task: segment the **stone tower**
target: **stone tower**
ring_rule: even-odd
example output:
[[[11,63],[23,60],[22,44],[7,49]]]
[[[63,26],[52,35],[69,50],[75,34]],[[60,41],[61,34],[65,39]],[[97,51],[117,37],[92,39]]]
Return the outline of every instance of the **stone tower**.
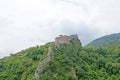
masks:
[[[71,36],[63,35],[59,35],[59,36],[55,38],[55,44],[58,45],[65,43],[68,43],[73,39],[80,42],[79,38],[78,40],[78,35],[74,34],[76,35],[69,35]]]

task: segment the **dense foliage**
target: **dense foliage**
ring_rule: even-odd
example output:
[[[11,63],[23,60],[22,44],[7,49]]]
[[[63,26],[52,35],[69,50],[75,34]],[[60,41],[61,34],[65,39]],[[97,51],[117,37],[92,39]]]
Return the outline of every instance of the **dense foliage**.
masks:
[[[94,47],[98,46],[102,46],[105,45],[103,46],[107,45],[111,45],[111,44],[120,40],[120,33],[115,33],[117,34],[113,34],[101,37],[95,40],[88,44],[90,46],[96,46]]]
[[[79,47],[73,44],[64,44],[60,46],[62,47],[57,48],[59,47],[54,48],[53,55],[54,53],[54,57],[51,60],[49,64],[44,68],[43,73],[39,79],[40,80],[120,80],[120,46],[119,44],[113,44],[109,46],[101,47],[93,48],[95,47],[88,46],[82,49],[82,50],[78,48]]]
[[[67,43],[62,44],[58,46],[54,46],[53,49],[50,62],[45,66],[41,74],[40,75],[39,80],[120,80],[120,45],[119,41],[110,45],[106,46],[95,47],[89,46],[83,48],[79,42],[75,40],[71,40],[69,44]],[[0,80],[33,80],[33,77],[36,69],[40,61],[45,58],[47,51],[48,47],[52,44],[50,43],[47,44],[39,47],[40,46],[30,48],[26,50],[24,50],[16,54],[11,54],[11,56],[9,57],[4,58],[0,60]]]
[[[11,56],[9,57],[4,58],[0,60],[0,80],[32,80],[33,78],[33,76],[38,65],[41,60],[45,57],[48,47],[50,44],[50,43],[47,44],[43,46],[38,47],[40,46],[38,46],[29,48],[30,49],[23,50],[20,52],[16,54],[11,54]]]

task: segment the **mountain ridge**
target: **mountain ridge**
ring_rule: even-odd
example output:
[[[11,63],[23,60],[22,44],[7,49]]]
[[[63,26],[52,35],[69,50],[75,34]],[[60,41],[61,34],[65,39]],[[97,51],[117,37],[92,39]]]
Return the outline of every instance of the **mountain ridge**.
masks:
[[[1,60],[0,61],[0,79],[3,80],[107,80],[120,80],[120,75],[119,77],[120,71],[120,45],[115,43],[108,46],[93,47],[91,46],[82,47],[82,45],[80,41],[76,35],[72,35],[68,36],[64,35],[60,35],[59,38],[55,39],[55,42],[51,42],[44,45],[33,47],[27,49],[20,52],[16,54],[11,55],[10,57],[4,58]],[[52,46],[52,49],[49,48]]]
[[[104,46],[109,45],[120,40],[120,33],[113,33],[115,34],[106,35],[96,39],[86,45],[89,46],[94,46],[95,47],[100,46]]]

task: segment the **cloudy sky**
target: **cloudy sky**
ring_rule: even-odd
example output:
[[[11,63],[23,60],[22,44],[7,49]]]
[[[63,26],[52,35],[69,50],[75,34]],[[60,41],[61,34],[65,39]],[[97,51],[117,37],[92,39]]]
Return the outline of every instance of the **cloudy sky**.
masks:
[[[31,46],[40,45],[50,41],[54,41],[54,39],[57,35],[62,34],[68,34],[66,35],[74,34],[78,34],[80,39],[83,44],[84,45],[93,40],[101,36],[108,34],[116,33],[120,32],[120,5],[120,0],[0,0],[0,58],[7,56],[11,53],[14,53]]]

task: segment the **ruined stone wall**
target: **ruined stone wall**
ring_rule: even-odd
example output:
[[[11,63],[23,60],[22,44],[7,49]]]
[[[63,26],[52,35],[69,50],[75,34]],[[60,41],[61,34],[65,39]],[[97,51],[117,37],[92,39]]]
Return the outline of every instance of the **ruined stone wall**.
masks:
[[[60,44],[69,42],[71,39],[78,39],[78,36],[76,35],[67,36],[65,35],[59,35],[59,37],[56,37],[55,40],[55,44],[58,45]]]
[[[48,63],[50,60],[50,56],[52,51],[52,47],[51,46],[48,48],[48,52],[46,56],[40,63],[38,66],[38,67],[35,72],[34,77],[35,80],[38,79],[43,69]]]
[[[63,35],[58,35],[60,36],[55,38],[55,43],[56,45],[60,44],[65,43],[69,40],[69,36]]]
[[[72,42],[76,45],[80,45],[78,44],[82,45],[81,44],[79,40],[77,35],[65,36],[67,35],[59,35],[59,37],[56,37],[55,40],[55,45],[58,45],[59,47],[59,44],[68,43],[70,42],[71,44]],[[48,64],[50,60],[53,47],[51,45],[48,49],[48,51],[46,57],[42,60],[38,66],[38,67],[35,72],[34,77],[34,79],[38,79],[40,77],[41,73],[42,72],[44,67]]]

